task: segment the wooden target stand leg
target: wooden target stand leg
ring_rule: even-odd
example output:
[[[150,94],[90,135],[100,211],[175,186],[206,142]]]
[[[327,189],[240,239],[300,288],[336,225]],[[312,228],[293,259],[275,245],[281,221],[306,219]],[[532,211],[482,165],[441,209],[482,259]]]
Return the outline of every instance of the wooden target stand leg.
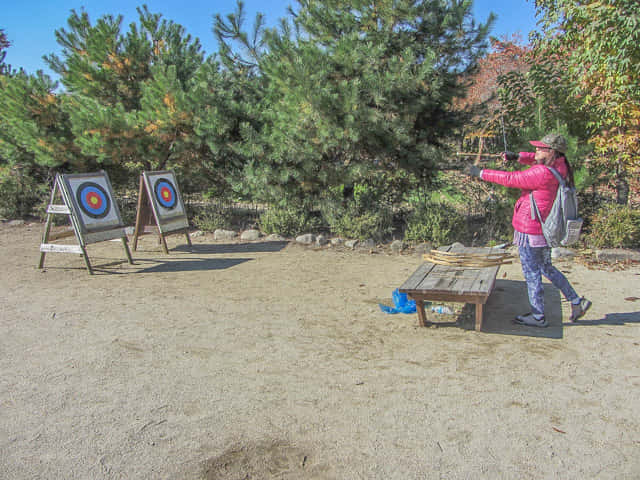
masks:
[[[144,181],[142,176],[140,176],[138,201],[137,205],[136,222],[132,242],[133,251],[137,251],[138,238],[141,236],[151,232],[152,226],[155,222],[155,218],[151,209],[150,206],[151,199],[147,196],[147,191],[144,185]],[[162,245],[165,253],[168,253],[166,242],[160,230],[156,225],[158,236],[158,243]]]
[[[89,274],[93,274],[93,270],[85,246],[74,218],[69,207],[65,204],[54,204],[55,198],[59,188],[61,196],[65,195],[59,184],[59,180],[57,177],[51,195],[47,210],[47,218],[40,248],[41,253],[38,268],[40,269],[44,268],[45,256],[47,252],[74,253],[80,254],[83,258],[88,270]],[[51,235],[51,228],[54,214],[67,214],[73,229],[55,235]],[[78,240],[79,245],[61,245],[48,243],[58,239],[75,235]],[[126,247],[126,249],[130,263],[132,263],[131,255]]]

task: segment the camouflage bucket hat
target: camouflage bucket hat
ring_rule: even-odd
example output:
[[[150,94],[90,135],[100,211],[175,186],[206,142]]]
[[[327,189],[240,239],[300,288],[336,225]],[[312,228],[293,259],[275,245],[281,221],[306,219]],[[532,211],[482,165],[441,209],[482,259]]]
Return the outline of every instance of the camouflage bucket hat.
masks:
[[[529,143],[535,147],[550,148],[557,151],[561,153],[566,153],[567,149],[567,141],[563,136],[558,134],[551,133],[543,137],[541,141],[530,141]]]

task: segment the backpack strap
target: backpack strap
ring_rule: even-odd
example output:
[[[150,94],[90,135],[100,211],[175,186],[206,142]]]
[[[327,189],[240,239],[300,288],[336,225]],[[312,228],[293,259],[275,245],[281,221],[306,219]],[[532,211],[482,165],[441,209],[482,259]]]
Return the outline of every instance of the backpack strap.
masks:
[[[543,223],[540,212],[538,208],[533,195],[533,191],[531,191],[530,194],[530,199],[531,219],[533,220],[538,219],[538,220],[541,224]]]
[[[546,166],[545,166],[556,178],[558,181],[560,185],[564,187],[566,182],[565,181],[564,179],[556,169],[552,167]]]

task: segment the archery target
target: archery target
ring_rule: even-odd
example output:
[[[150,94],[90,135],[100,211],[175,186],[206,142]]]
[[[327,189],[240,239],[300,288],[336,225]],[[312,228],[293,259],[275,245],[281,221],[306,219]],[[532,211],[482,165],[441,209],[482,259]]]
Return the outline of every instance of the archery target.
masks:
[[[104,172],[93,174],[65,175],[64,178],[77,218],[86,230],[100,229],[105,227],[122,225],[119,211],[115,202],[110,183]]]
[[[111,209],[109,196],[105,190],[101,186],[94,182],[83,182],[78,188],[76,192],[76,199],[82,212],[92,218],[99,219],[107,216]]]
[[[168,210],[171,210],[175,208],[177,204],[177,195],[176,190],[172,182],[165,178],[160,178],[155,181],[153,190],[155,195],[156,199],[162,207]]]
[[[172,171],[160,171],[156,172],[143,172],[148,193],[151,199],[151,202],[159,222],[163,222],[178,217],[186,217],[185,210],[175,176]]]

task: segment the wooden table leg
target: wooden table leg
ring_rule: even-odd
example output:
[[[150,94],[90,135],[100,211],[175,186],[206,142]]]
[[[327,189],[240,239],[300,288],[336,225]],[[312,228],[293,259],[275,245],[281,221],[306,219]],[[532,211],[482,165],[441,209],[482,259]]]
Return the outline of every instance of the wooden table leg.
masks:
[[[476,303],[475,306],[475,329],[476,331],[480,331],[482,327],[483,313],[483,304],[481,303]]]
[[[419,319],[419,322],[421,326],[425,327],[429,324],[428,323],[424,306],[424,300],[422,299],[417,299],[419,298],[415,299],[416,303],[416,307]]]

